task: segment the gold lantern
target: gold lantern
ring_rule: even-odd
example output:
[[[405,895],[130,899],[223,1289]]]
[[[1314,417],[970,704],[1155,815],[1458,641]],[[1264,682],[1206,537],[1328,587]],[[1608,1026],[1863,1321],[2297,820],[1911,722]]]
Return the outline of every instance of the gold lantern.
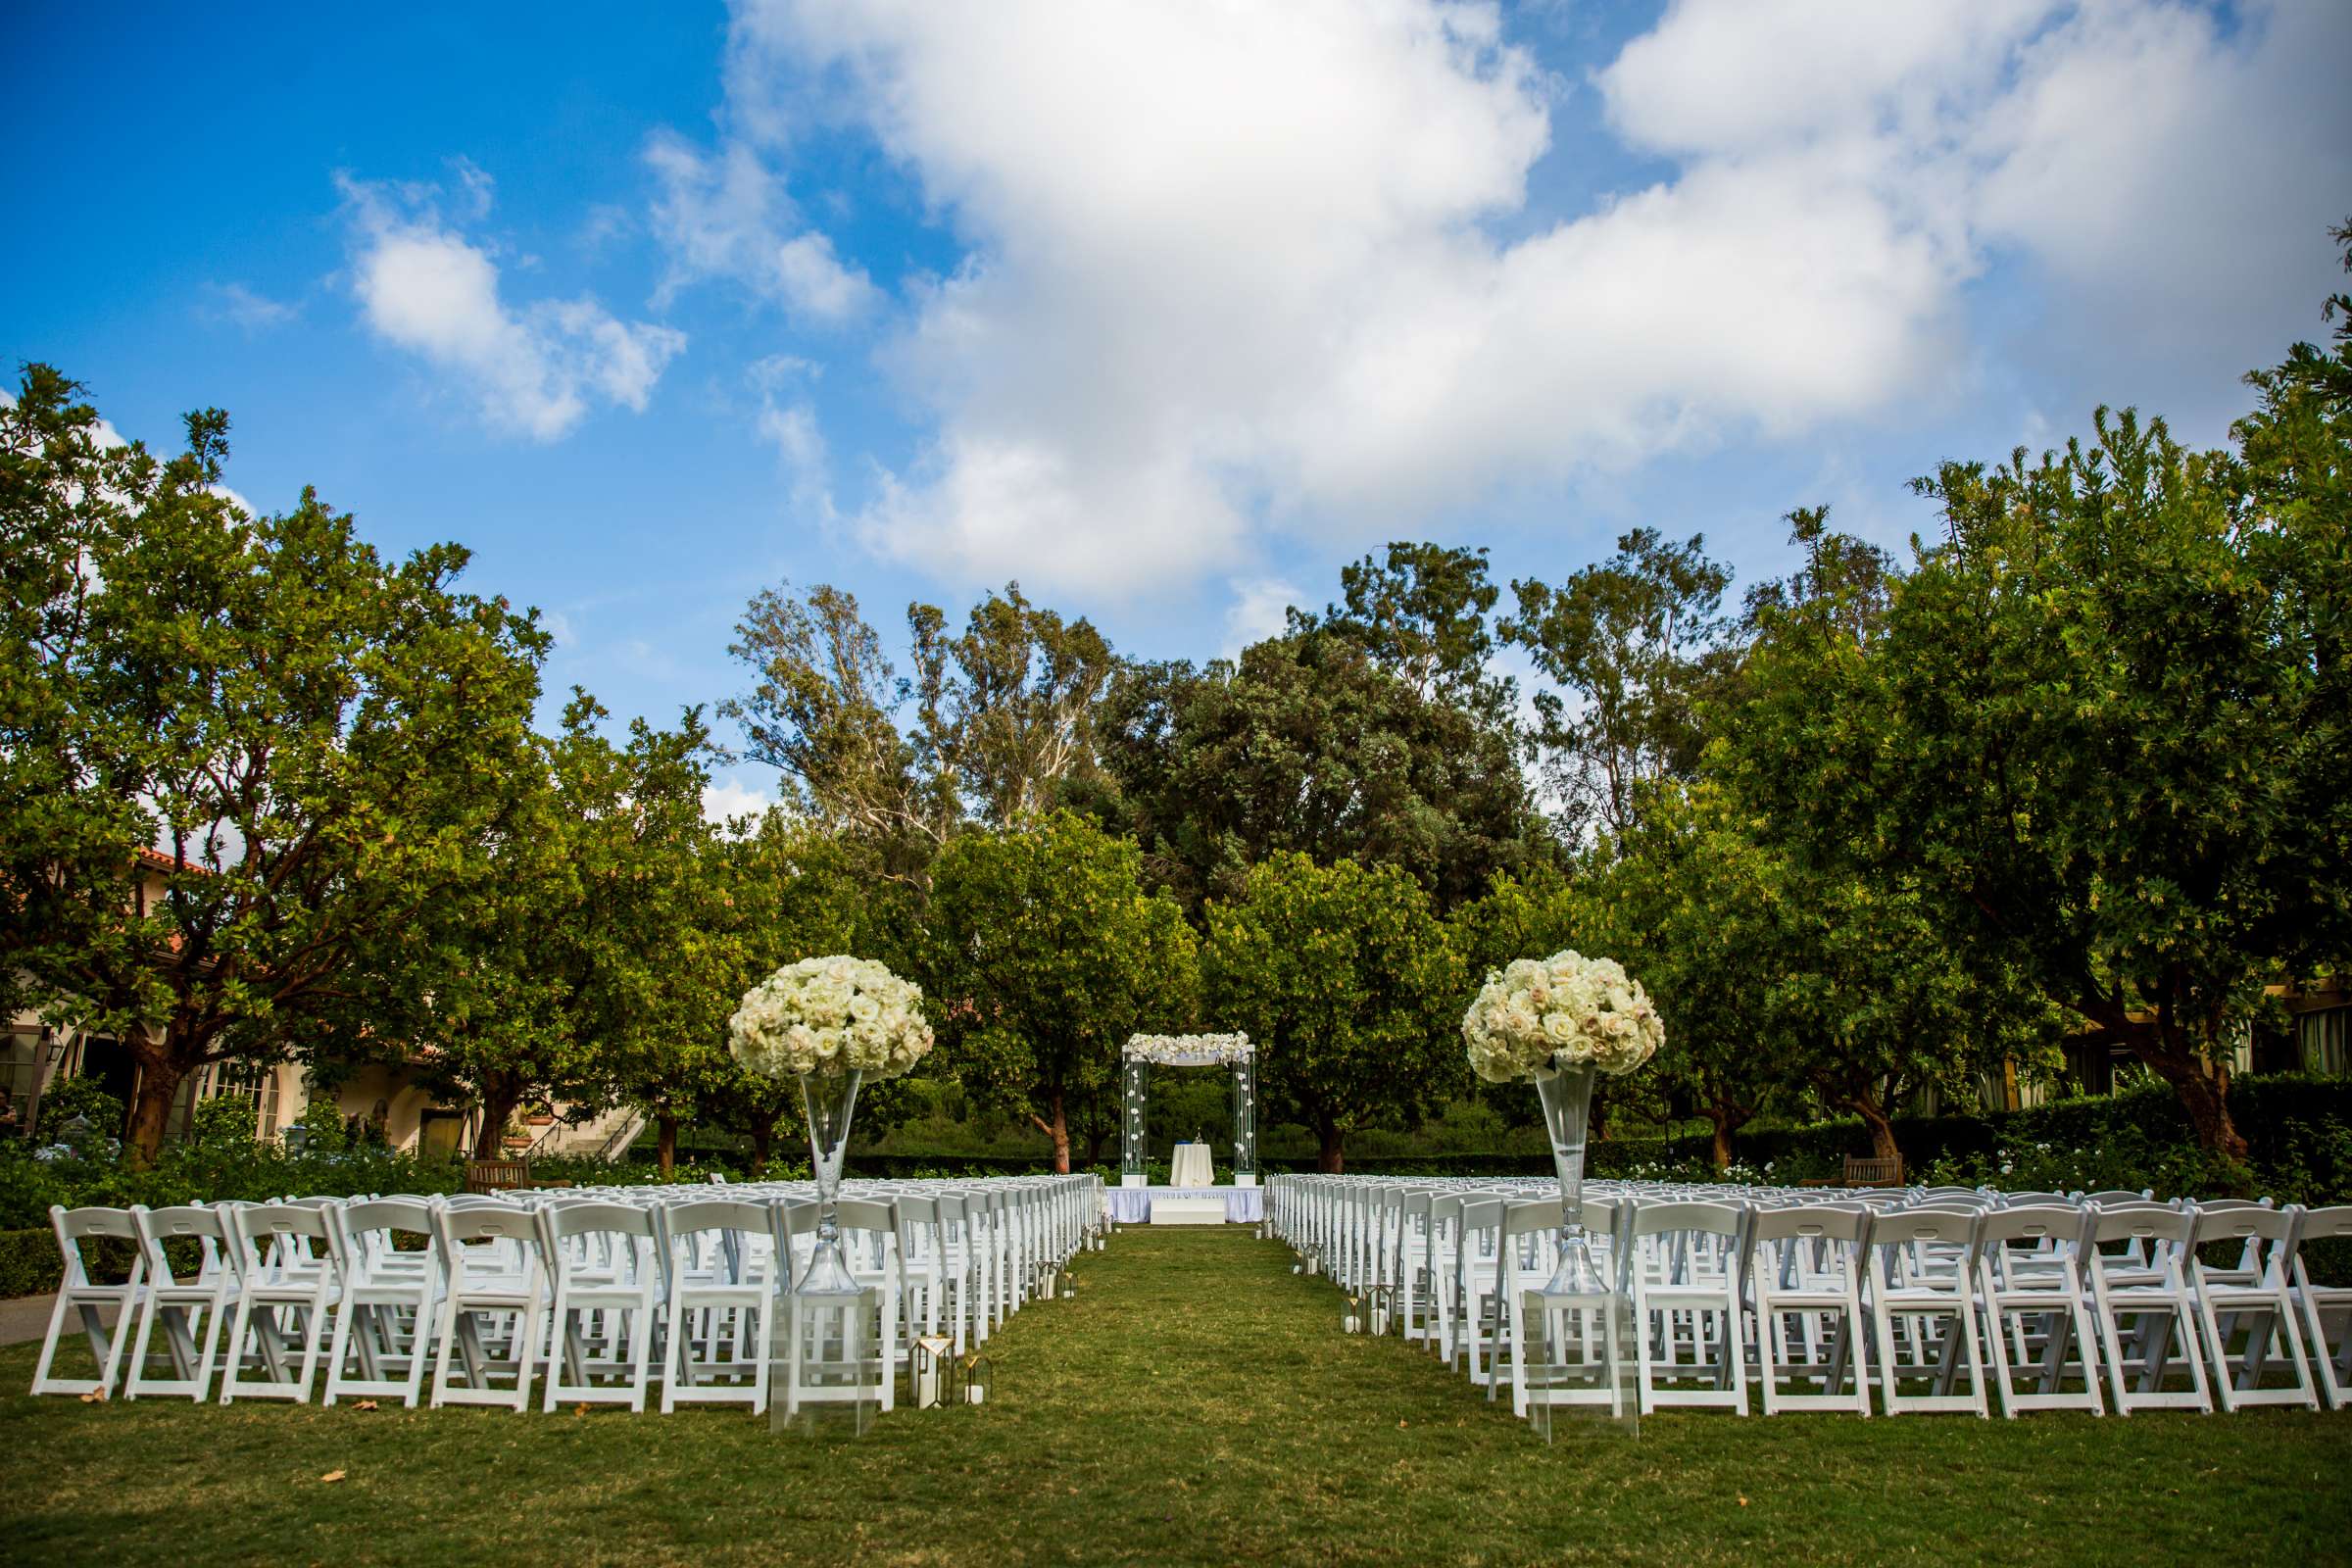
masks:
[[[1374,1285],[1368,1293],[1369,1332],[1376,1337],[1388,1335],[1395,1313],[1395,1288],[1384,1285]]]
[[[989,1356],[973,1351],[951,1363],[949,1401],[974,1405],[984,1405],[993,1392],[993,1366]]]
[[[1361,1298],[1355,1295],[1351,1294],[1347,1297],[1347,1309],[1343,1317],[1343,1332],[1350,1334],[1362,1333],[1364,1319],[1361,1314]]]
[[[910,1373],[916,1409],[935,1408],[947,1402],[949,1386],[953,1380],[953,1340],[945,1336],[922,1336],[914,1339],[910,1361]]]

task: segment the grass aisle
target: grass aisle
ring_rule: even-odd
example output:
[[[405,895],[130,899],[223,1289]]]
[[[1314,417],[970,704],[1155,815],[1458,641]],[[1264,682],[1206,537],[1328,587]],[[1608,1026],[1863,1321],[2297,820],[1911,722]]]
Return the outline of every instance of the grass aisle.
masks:
[[[1232,1230],[1126,1233],[1079,1267],[1080,1297],[1029,1308],[993,1344],[999,1399],[986,1409],[894,1413],[867,1440],[817,1445],[776,1437],[741,1413],[537,1415],[151,1402],[98,1406],[26,1396],[33,1348],[0,1352],[0,1464],[7,1504],[0,1557],[11,1561],[627,1562],[698,1561],[1021,1564],[1709,1562],[2342,1562],[2352,1536],[2352,1415],[2041,1417],[2029,1420],[1654,1417],[1633,1446],[1567,1429],[1554,1448],[1402,1343],[1342,1337],[1333,1288],[1290,1274],[1288,1250]]]

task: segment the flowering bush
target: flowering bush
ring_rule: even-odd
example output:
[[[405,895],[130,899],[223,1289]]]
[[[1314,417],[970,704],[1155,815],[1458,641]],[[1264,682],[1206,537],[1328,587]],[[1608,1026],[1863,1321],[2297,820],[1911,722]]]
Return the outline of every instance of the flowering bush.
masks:
[[[1663,1043],[1662,1021],[1646,994],[1614,959],[1589,957],[1565,950],[1543,960],[1521,959],[1491,975],[1464,1016],[1462,1027],[1471,1065],[1481,1078],[1497,1083],[1527,1081],[1544,1069],[1590,1064],[1610,1075],[1631,1072],[1649,1058]]]
[[[855,1070],[873,1080],[904,1075],[933,1048],[933,1032],[921,1013],[921,990],[877,961],[838,956],[807,959],[785,966],[747,993],[729,1022],[730,1049],[738,1061],[751,1071],[778,1079],[808,1074],[842,1075]]]

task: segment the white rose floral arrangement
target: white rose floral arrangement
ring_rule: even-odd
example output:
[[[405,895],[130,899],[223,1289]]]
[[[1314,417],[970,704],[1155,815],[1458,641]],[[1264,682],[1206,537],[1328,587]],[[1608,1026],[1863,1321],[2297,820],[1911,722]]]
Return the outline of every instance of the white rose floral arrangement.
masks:
[[[1481,1078],[1494,1083],[1529,1082],[1544,1070],[1591,1065],[1610,1075],[1629,1073],[1650,1058],[1664,1043],[1662,1021],[1645,992],[1617,961],[1564,951],[1544,959],[1521,959],[1491,975],[1465,1014],[1462,1026],[1470,1063]]]
[[[806,959],[784,966],[747,993],[728,1022],[730,1051],[746,1069],[779,1080],[810,1074],[837,1076],[856,1071],[872,1080],[904,1075],[932,1049],[935,1037],[921,1010],[921,990],[878,961],[838,956]]]

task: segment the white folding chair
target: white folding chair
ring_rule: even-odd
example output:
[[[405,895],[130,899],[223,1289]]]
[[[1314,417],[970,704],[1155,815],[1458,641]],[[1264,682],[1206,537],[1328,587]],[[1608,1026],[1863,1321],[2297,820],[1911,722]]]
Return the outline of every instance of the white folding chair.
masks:
[[[2311,1241],[2352,1241],[2352,1204],[2302,1210],[2298,1215],[2297,1246],[2291,1264],[2290,1295],[2302,1314],[2306,1346],[2322,1396],[2329,1409],[2342,1410],[2352,1403],[2352,1286],[2316,1286],[2309,1280],[2305,1248]],[[2328,1332],[2330,1319],[2337,1325],[2333,1340]]]
[[[662,1412],[671,1414],[679,1403],[747,1403],[755,1411],[766,1408],[769,1389],[769,1323],[777,1287],[776,1252],[768,1234],[772,1216],[768,1204],[730,1199],[664,1204],[655,1212],[660,1252],[668,1270]]]
[[[1763,1413],[1768,1416],[1787,1410],[1838,1410],[1869,1416],[1871,1399],[1862,1278],[1872,1217],[1866,1209],[1826,1204],[1802,1204],[1756,1210],[1750,1219],[1746,1297],[1754,1315],[1757,1373]],[[1783,1378],[1797,1386],[1784,1391]]]
[[[2094,1325],[2088,1305],[2082,1259],[2088,1244],[2089,1210],[2069,1206],[2047,1205],[1996,1209],[1980,1217],[1975,1235],[1975,1268],[1995,1390],[2005,1418],[2028,1411],[2074,1408],[2104,1414]]]
[[[154,1210],[135,1204],[130,1211],[148,1275],[123,1393],[127,1400],[144,1395],[184,1396],[198,1402],[205,1400],[218,1361],[219,1341],[235,1293],[235,1279],[221,1258],[226,1236],[222,1210],[197,1205],[177,1205]],[[149,1345],[158,1323],[162,1324],[173,1376],[155,1376],[150,1373]],[[188,1278],[176,1276],[165,1243],[194,1244],[198,1249],[197,1266]]]
[[[552,1413],[562,1403],[625,1403],[634,1413],[644,1411],[652,1370],[662,1273],[656,1259],[654,1220],[647,1208],[622,1202],[575,1201],[539,1209],[538,1249],[548,1279],[550,1309],[542,1409]]]
[[[2112,1402],[2119,1415],[2145,1408],[2188,1408],[2210,1413],[2213,1405],[2197,1336],[2196,1309],[2186,1288],[2181,1255],[2190,1243],[2195,1217],[2177,1208],[2153,1205],[2093,1210],[2084,1258]],[[2185,1371],[2191,1388],[2168,1391],[2164,1384],[2177,1365]],[[2124,1319],[2133,1320],[2127,1341]]]
[[[129,1211],[94,1205],[71,1209],[53,1204],[49,1213],[61,1253],[63,1273],[29,1393],[36,1395],[111,1395],[119,1378],[122,1361],[143,1302],[146,1263]],[[83,1242],[111,1238],[133,1243],[133,1260],[124,1284],[96,1283],[82,1250]],[[99,1376],[91,1379],[56,1377],[53,1369],[63,1334],[71,1318],[78,1318]],[[110,1330],[104,1315],[110,1310],[116,1317]]]
[[[1641,1413],[1646,1415],[1663,1406],[1727,1407],[1744,1415],[1748,1409],[1740,1294],[1741,1256],[1749,1214],[1744,1204],[1689,1200],[1640,1202],[1633,1213],[1629,1264]]]
[[[537,1214],[520,1206],[436,1204],[431,1210],[443,1279],[429,1405],[479,1404],[527,1411],[541,1326],[546,1279]]]
[[[2208,1210],[2200,1205],[2185,1257],[2186,1285],[2197,1305],[2203,1345],[2211,1366],[2213,1390],[2224,1413],[2254,1405],[2286,1404],[2318,1409],[2321,1403],[2305,1357],[2305,1346],[2289,1293],[2290,1268],[2295,1252],[2298,1212],[2256,1207]],[[2235,1244],[2239,1253],[2235,1266],[2209,1269],[2202,1259],[2203,1248]],[[2273,1364],[2292,1378],[2290,1385],[2265,1387],[2264,1374]],[[2230,1342],[2242,1334],[2242,1347],[2233,1362]]]
[[[240,1395],[307,1402],[324,1348],[338,1291],[329,1245],[330,1217],[318,1206],[282,1204],[234,1204],[225,1209],[226,1254],[237,1281],[237,1299],[222,1365],[220,1402],[229,1404]],[[259,1380],[244,1376],[249,1365],[264,1373]]]
[[[322,1401],[331,1406],[341,1397],[399,1397],[412,1408],[418,1404],[436,1322],[441,1274],[430,1209],[421,1200],[390,1198],[348,1202],[327,1210],[329,1255],[338,1288]]]
[[[1969,1260],[1978,1214],[1956,1209],[1915,1206],[1878,1212],[1873,1218],[1868,1240],[1872,1274],[1869,1303],[1875,1334],[1883,1402],[1888,1415],[1910,1412],[1964,1411],[1989,1418],[1977,1331],[1977,1305]],[[1928,1382],[1930,1393],[1905,1393],[1905,1382]],[[1969,1381],[1965,1395],[1951,1392],[1962,1370]]]

